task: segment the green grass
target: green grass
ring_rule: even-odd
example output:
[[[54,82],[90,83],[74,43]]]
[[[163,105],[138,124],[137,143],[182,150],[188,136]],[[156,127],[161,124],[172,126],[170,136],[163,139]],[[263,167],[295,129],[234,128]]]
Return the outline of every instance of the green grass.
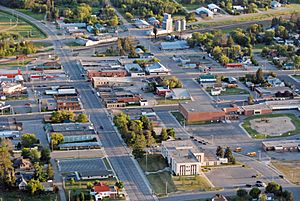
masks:
[[[64,44],[70,47],[77,47],[82,46],[74,41],[67,41],[69,42],[65,42]]]
[[[170,193],[175,192],[176,190],[176,188],[171,176],[169,172],[160,172],[162,173],[158,173],[147,175],[147,177],[152,187],[152,188],[157,195],[160,196],[166,195],[166,185],[167,187],[167,192]],[[167,186],[166,184],[167,182]]]
[[[284,10],[286,11],[278,10],[274,10],[270,13],[259,13],[251,15],[242,15],[234,18],[217,21],[209,22],[202,22],[196,25],[193,25],[193,28],[206,28],[212,26],[219,26],[223,25],[232,24],[243,22],[247,22],[254,21],[252,22],[263,20],[274,17],[285,16],[293,13],[299,9],[300,7],[300,5],[296,4],[292,5],[294,9],[292,10]]]
[[[143,170],[144,171],[151,172],[155,172],[159,170],[161,170],[167,167],[167,165],[166,161],[163,157],[162,155],[158,154],[148,154],[147,157],[147,169],[146,166],[146,157],[145,157],[142,159],[138,160],[138,161],[140,165]]]
[[[156,99],[158,105],[171,104],[177,104],[180,102],[186,101],[191,99],[178,99],[180,100],[174,99]]]
[[[33,42],[36,47],[40,49],[40,48],[44,48],[49,47],[54,45],[50,42]]]
[[[243,127],[248,133],[252,138],[259,139],[269,138],[280,137],[284,137],[299,134],[300,132],[300,119],[296,116],[293,114],[266,114],[264,115],[257,115],[249,117],[245,119],[242,125]],[[259,133],[255,130],[251,128],[250,120],[256,119],[267,118],[273,118],[276,117],[289,117],[294,125],[295,126],[295,130],[294,131],[290,131],[279,136],[271,136],[261,133]]]
[[[209,182],[205,177],[197,175],[198,176],[173,176],[173,180],[177,190],[180,191],[201,190],[204,191],[208,191],[213,190],[213,189]]]
[[[249,94],[249,92],[247,90],[239,88],[226,88],[226,91],[222,91],[221,94],[222,95],[238,95],[245,94]]]
[[[53,201],[57,199],[58,200],[59,200],[59,196],[57,194],[53,193],[43,193],[39,195],[32,195],[23,191],[16,190],[14,191],[2,191],[1,189],[0,194],[0,200],[7,201],[42,201],[40,200],[47,201]]]
[[[16,10],[32,17],[38,20],[44,20],[44,18],[45,14],[39,13],[35,13],[29,10],[25,9],[16,9]]]
[[[0,30],[3,32],[15,33],[19,34],[25,38],[34,39],[41,39],[46,37],[46,35],[40,30],[39,30],[37,26],[19,17],[18,18],[18,24],[17,21],[17,17],[12,15],[10,14],[12,13],[8,13],[1,11],[0,12]],[[11,19],[11,23],[10,25],[10,21]]]
[[[179,112],[171,112],[171,113],[182,126],[186,120],[185,119],[183,115]]]
[[[31,60],[25,60],[23,61],[15,61],[7,63],[0,64],[0,68],[13,67],[26,67],[24,66],[31,62]]]

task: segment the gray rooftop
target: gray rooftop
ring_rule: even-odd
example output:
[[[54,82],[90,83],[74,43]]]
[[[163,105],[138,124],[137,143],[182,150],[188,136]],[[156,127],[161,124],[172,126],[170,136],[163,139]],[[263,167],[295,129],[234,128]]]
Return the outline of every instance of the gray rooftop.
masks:
[[[179,104],[189,112],[219,112],[224,111],[220,108],[215,108],[212,104],[203,102],[201,101],[191,101],[187,102],[182,102]]]

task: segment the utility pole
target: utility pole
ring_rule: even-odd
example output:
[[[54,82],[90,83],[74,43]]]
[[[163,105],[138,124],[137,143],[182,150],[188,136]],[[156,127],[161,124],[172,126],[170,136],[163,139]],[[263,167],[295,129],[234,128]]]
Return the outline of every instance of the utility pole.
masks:
[[[147,167],[147,158],[148,152],[146,150],[146,173],[148,168]]]

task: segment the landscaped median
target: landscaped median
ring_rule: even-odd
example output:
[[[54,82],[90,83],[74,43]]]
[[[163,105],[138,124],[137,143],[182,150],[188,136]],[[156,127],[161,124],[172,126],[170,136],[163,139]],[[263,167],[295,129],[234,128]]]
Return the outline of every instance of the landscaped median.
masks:
[[[246,118],[243,123],[242,126],[248,133],[252,138],[261,139],[267,138],[282,137],[294,135],[299,133],[300,131],[300,120],[296,115],[292,114],[266,114],[264,115],[257,115],[249,117]]]

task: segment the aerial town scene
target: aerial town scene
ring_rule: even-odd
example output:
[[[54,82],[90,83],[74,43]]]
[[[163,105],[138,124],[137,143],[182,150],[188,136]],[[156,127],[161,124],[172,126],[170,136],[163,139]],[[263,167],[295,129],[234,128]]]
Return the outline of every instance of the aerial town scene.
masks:
[[[300,201],[300,0],[0,0],[0,201],[221,201]]]

